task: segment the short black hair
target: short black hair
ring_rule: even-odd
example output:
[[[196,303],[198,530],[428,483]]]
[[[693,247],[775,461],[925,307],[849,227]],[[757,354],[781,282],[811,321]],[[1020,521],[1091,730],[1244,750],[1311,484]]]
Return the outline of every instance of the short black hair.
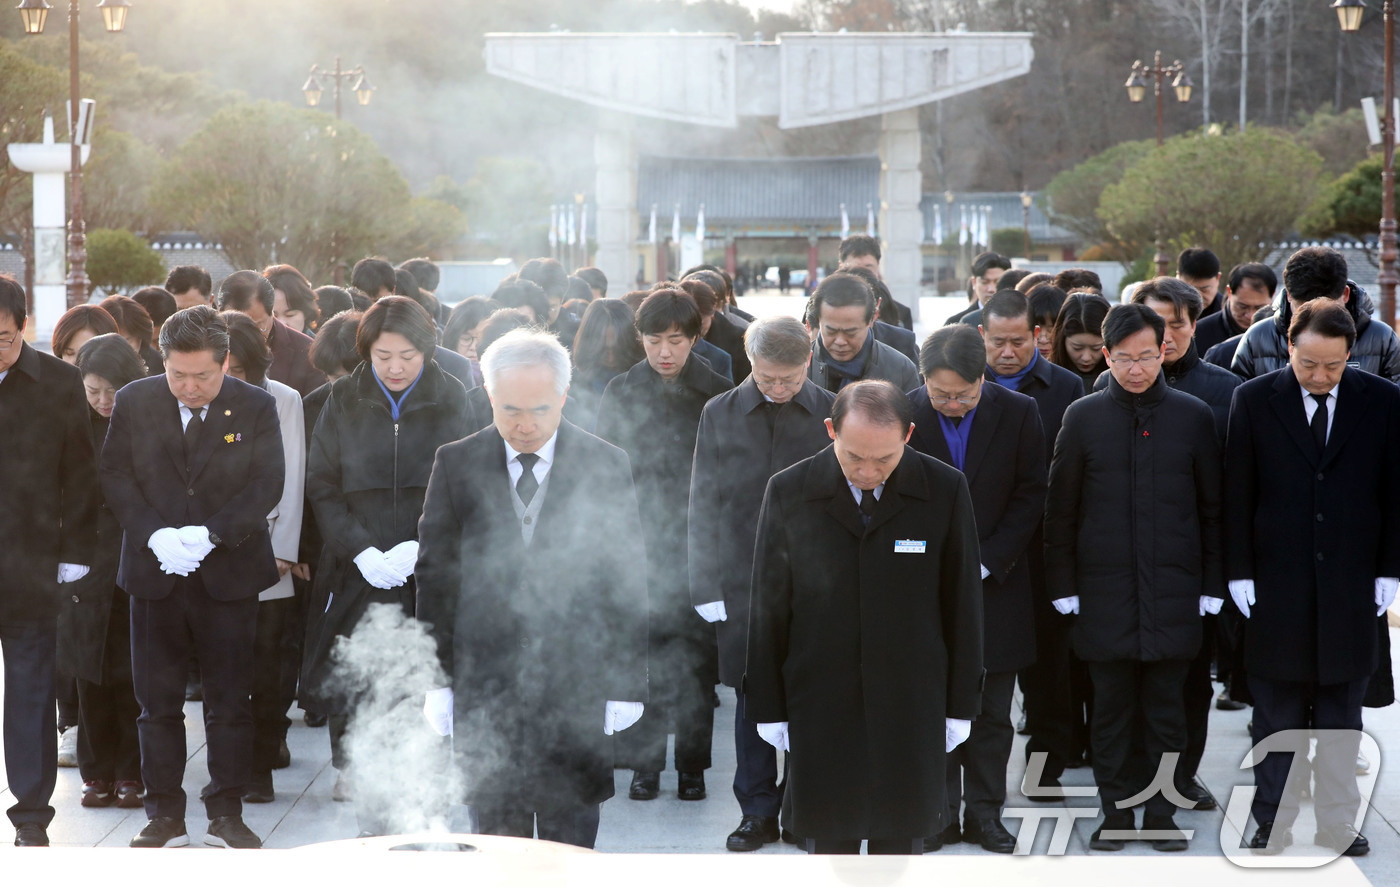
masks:
[[[395,279],[394,294],[412,299],[426,310],[430,316],[436,318],[437,303],[435,298],[420,287],[417,278],[411,273],[401,267],[395,271]]]
[[[1164,341],[1165,322],[1158,314],[1144,305],[1136,303],[1114,305],[1103,320],[1102,329],[1104,348],[1111,351],[1124,340],[1144,329],[1151,328],[1154,332],[1157,345],[1160,349]]]
[[[1170,302],[1173,306],[1173,316],[1177,319],[1184,317],[1192,323],[1197,321],[1204,307],[1200,292],[1194,287],[1179,278],[1162,276],[1137,284],[1131,298],[1132,303],[1145,305],[1148,300],[1163,302]]]
[[[346,292],[351,296],[353,310],[362,312],[368,309],[372,305],[373,301],[365,292],[358,287],[352,285],[346,288]]]
[[[417,257],[405,261],[401,263],[398,270],[406,271],[412,275],[421,289],[431,292],[435,292],[440,284],[440,268],[427,257]]]
[[[242,270],[229,275],[221,282],[219,295],[217,301],[219,310],[247,311],[255,299],[260,302],[268,315],[272,315],[275,303],[274,289],[272,283],[261,273],[251,270]]]
[[[1028,312],[1034,325],[1045,327],[1052,327],[1057,323],[1060,312],[1067,298],[1065,291],[1049,282],[1036,285],[1027,292]]]
[[[518,280],[533,282],[543,290],[549,303],[562,302],[566,293],[568,276],[563,267],[555,258],[536,258],[528,261],[523,265],[518,273]],[[540,317],[543,322],[547,317]]]
[[[1013,268],[1006,271],[998,281],[998,285],[999,289],[1015,289],[1018,283],[1022,280],[1031,275],[1032,272],[1023,268]]]
[[[319,370],[329,376],[352,372],[362,361],[358,348],[357,333],[362,314],[353,310],[338,313],[322,322],[317,330],[309,352],[311,362]]]
[[[357,333],[357,348],[363,360],[370,361],[373,345],[383,333],[390,332],[401,335],[428,360],[433,359],[437,344],[436,327],[431,316],[418,302],[403,296],[388,296],[380,299],[366,311],[359,323]]]
[[[1275,294],[1278,284],[1278,278],[1273,268],[1263,263],[1253,262],[1237,265],[1231,270],[1227,286],[1232,292],[1238,290],[1245,279],[1255,279],[1266,288],[1271,298]]]
[[[1029,301],[1025,295],[1014,289],[1001,288],[983,306],[982,316],[984,320],[992,316],[1008,320],[1024,319],[1028,330],[1033,330],[1036,323],[1031,315]]]
[[[473,296],[465,299],[452,308],[442,336],[441,345],[448,350],[456,351],[461,338],[502,306],[484,296]]]
[[[373,301],[384,291],[393,292],[395,285],[395,269],[388,261],[380,257],[367,257],[357,262],[353,267],[351,275],[351,284],[365,293]]]
[[[831,408],[830,417],[834,431],[839,434],[847,414],[861,414],[874,423],[896,425],[906,434],[913,421],[913,409],[908,397],[891,383],[883,380],[861,380],[845,385],[838,394]]]
[[[148,312],[138,303],[129,297],[112,294],[98,303],[98,307],[107,312],[117,324],[118,330],[121,334],[137,340],[140,350],[149,349],[155,337],[155,327]]]
[[[1091,270],[1082,268],[1070,268],[1058,272],[1053,279],[1054,285],[1067,293],[1071,293],[1075,290],[1088,289],[1101,294],[1103,289],[1101,279],[1097,273]]]
[[[513,308],[505,308],[492,313],[483,329],[481,340],[478,344],[478,355],[483,357],[489,347],[507,333],[520,328],[533,327],[528,315],[524,311]]]
[[[180,265],[171,269],[165,282],[164,289],[173,294],[187,292],[191,289],[197,289],[207,300],[212,292],[212,280],[208,272],[200,266],[194,265]]]
[[[1028,295],[1036,287],[1043,284],[1053,284],[1054,279],[1054,275],[1044,272],[1032,272],[1019,280],[1014,287],[1017,290]]]
[[[690,296],[695,302],[700,312],[702,319],[706,316],[714,314],[718,305],[718,297],[713,287],[702,277],[692,276],[681,280],[674,288],[680,289]]]
[[[227,324],[217,311],[206,305],[199,305],[174,312],[162,327],[159,337],[159,346],[163,357],[168,360],[172,353],[193,353],[203,351],[210,351],[216,363],[223,365],[229,351],[229,337]]]
[[[77,352],[77,366],[82,376],[95,375],[105,380],[118,390],[130,383],[146,377],[148,368],[136,352],[120,334],[108,333],[90,338]]]
[[[641,335],[661,335],[677,327],[682,334],[691,339],[699,338],[701,331],[701,314],[694,297],[680,288],[666,287],[650,293],[636,312],[636,327]]]
[[[587,283],[591,289],[597,290],[600,297],[606,297],[608,283],[605,273],[595,267],[589,266],[576,269],[574,275]]]
[[[529,308],[534,315],[536,323],[543,324],[547,322],[550,309],[549,301],[543,289],[533,281],[517,279],[499,285],[490,298],[505,308]]]
[[[819,323],[823,306],[837,308],[864,305],[864,323],[869,324],[875,319],[876,307],[874,292],[862,277],[849,272],[838,271],[826,277],[816,288],[812,295],[810,313],[812,318]]]
[[[344,312],[355,310],[355,304],[352,294],[342,287],[331,285],[324,285],[315,289],[318,320],[318,327],[337,315]]]
[[[867,235],[857,234],[849,236],[842,240],[839,246],[839,262],[844,263],[851,258],[867,256],[872,256],[879,262],[882,258],[882,252],[878,238]]]
[[[222,317],[227,325],[231,358],[238,361],[242,368],[246,381],[251,385],[262,386],[272,361],[272,356],[265,339],[255,323],[243,313],[236,311],[224,311]]]
[[[317,299],[308,279],[294,266],[287,264],[279,264],[267,267],[262,272],[276,290],[282,290],[289,309],[302,312],[309,326],[314,326],[320,316]]]
[[[0,274],[0,314],[9,315],[17,326],[23,326],[27,316],[26,294],[24,288],[13,276],[6,274]]]
[[[1196,280],[1202,280],[1216,277],[1222,272],[1218,257],[1210,249],[1199,247],[1193,247],[1183,250],[1179,255],[1177,265],[1177,272],[1180,277]]]
[[[1005,270],[1011,270],[1011,264],[1009,259],[995,252],[988,251],[978,254],[973,260],[971,266],[972,277],[982,277],[989,269],[998,268]]]
[[[889,288],[879,276],[869,269],[861,266],[851,266],[843,269],[843,273],[854,274],[864,280],[871,289],[876,301],[878,319],[886,323],[896,326],[900,325],[899,313]]]
[[[164,322],[178,307],[172,294],[162,287],[151,286],[140,289],[130,297],[146,310],[154,327],[158,329]]]
[[[574,274],[568,278],[564,301],[579,300],[585,303],[591,302],[594,297],[592,286],[580,276]]]
[[[926,379],[938,370],[950,370],[970,384],[983,377],[987,364],[987,352],[985,343],[976,330],[970,326],[960,323],[938,328],[926,338],[919,352],[919,372]]]
[[[1306,302],[1317,298],[1340,299],[1346,290],[1348,273],[1346,260],[1341,253],[1331,248],[1318,246],[1300,249],[1289,257],[1284,267],[1283,281],[1287,297],[1299,302]]]
[[[682,279],[702,274],[713,275],[720,288],[716,288],[716,298],[722,304],[727,304],[733,301],[733,280],[731,276],[725,269],[711,263],[703,263],[685,271],[681,276]]]
[[[1345,338],[1348,352],[1354,346],[1356,338],[1356,327],[1354,321],[1345,306],[1329,299],[1316,299],[1305,303],[1292,318],[1288,331],[1288,342],[1295,345],[1297,340],[1304,332],[1312,332],[1323,337],[1336,338]]]

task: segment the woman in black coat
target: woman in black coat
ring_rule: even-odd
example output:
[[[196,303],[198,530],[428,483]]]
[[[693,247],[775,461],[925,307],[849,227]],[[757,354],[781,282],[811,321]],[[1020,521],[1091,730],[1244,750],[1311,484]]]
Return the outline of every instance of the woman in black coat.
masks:
[[[595,428],[598,411],[605,390],[611,380],[645,359],[645,353],[635,326],[635,319],[631,308],[620,299],[594,301],[588,305],[573,343],[572,354],[576,369],[571,384],[570,396],[579,403],[579,416],[572,421],[591,433]]]
[[[608,384],[598,411],[596,434],[628,452],[640,507],[647,554],[649,633],[649,700],[641,721],[619,740],[624,762],[635,770],[629,796],[642,801],[656,797],[672,718],[677,735],[675,757],[681,799],[698,800],[705,797],[704,771],[710,767],[713,723],[713,689],[719,678],[715,632],[691,606],[687,554],[688,506],[695,447],[701,413],[708,400],[732,386],[690,354],[700,335],[700,313],[691,296],[681,290],[668,288],[651,293],[636,312],[646,358]]]
[[[78,764],[84,784],[81,802],[84,807],[141,807],[142,787],[137,722],[140,710],[133,691],[129,631],[129,597],[115,585],[123,532],[114,514],[103,502],[98,513],[98,539],[90,572],[81,580],[65,587],[59,619],[58,660],[59,671],[76,677],[79,707]],[[91,338],[78,351],[77,360],[90,410],[93,447],[100,454],[118,389],[146,376],[148,370],[141,358],[121,335],[112,333]]]
[[[331,651],[337,639],[350,636],[372,603],[395,604],[411,617],[414,597],[411,575],[416,558],[417,526],[436,448],[465,436],[465,389],[430,358],[436,345],[436,330],[425,308],[404,297],[384,297],[365,313],[357,330],[357,345],[364,362],[333,384],[313,434],[306,485],[324,543],[313,588],[303,667],[302,706],[330,714],[332,765],[342,772],[336,791],[344,796],[347,760],[344,739],[355,701],[332,668]]]

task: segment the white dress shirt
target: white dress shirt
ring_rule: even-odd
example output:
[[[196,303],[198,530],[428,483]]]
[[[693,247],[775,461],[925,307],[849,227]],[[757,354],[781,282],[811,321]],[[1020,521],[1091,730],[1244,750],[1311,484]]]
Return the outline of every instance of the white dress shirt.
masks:
[[[534,454],[540,457],[532,469],[537,482],[543,483],[552,466],[558,434],[557,430],[549,440]],[[507,456],[507,465],[511,486],[515,487],[523,474],[523,467],[518,458],[520,453],[508,444],[504,443]]]
[[[847,479],[848,486],[851,491],[858,507],[862,497],[862,490]],[[875,487],[872,491],[877,502],[880,498],[885,484],[881,483]]]
[[[189,422],[193,416],[192,409],[181,402],[179,409],[182,425],[182,429],[187,428]],[[200,408],[202,422],[207,416],[209,407],[207,406]]]
[[[1336,414],[1337,397],[1338,385],[1326,394],[1328,414],[1327,423],[1327,439],[1330,439],[1330,434]],[[1305,416],[1310,426],[1319,404],[1308,391],[1300,386],[1304,402]]]

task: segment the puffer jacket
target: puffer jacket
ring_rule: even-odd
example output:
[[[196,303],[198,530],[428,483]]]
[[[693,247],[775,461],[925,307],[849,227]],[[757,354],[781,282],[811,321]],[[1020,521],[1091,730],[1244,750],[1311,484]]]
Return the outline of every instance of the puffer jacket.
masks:
[[[1393,330],[1384,323],[1372,319],[1373,303],[1364,289],[1352,281],[1347,282],[1352,297],[1347,300],[1346,307],[1357,327],[1357,337],[1347,365],[1400,384],[1400,341]],[[1288,328],[1294,315],[1287,297],[1281,297],[1281,306],[1270,321],[1258,321],[1244,333],[1232,361],[1231,370],[1246,380],[1258,377],[1288,365]]]

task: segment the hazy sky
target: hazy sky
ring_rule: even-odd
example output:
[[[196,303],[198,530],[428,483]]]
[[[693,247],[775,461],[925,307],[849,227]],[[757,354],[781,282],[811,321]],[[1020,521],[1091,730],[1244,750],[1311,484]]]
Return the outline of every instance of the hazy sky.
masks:
[[[781,12],[791,12],[796,4],[797,0],[738,0],[742,5],[747,7],[752,10],[766,9]]]

